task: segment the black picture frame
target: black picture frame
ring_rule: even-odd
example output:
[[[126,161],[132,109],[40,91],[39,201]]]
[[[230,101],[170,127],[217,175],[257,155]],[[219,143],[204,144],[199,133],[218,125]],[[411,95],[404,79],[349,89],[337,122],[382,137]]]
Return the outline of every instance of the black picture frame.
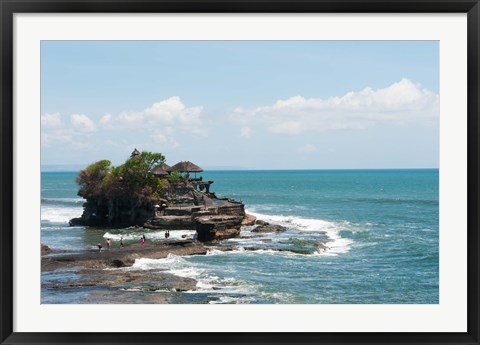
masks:
[[[376,0],[220,0],[125,0],[121,1],[97,0],[70,1],[64,0],[0,0],[1,18],[1,40],[0,44],[1,74],[1,112],[0,137],[1,141],[0,162],[0,258],[0,340],[2,344],[105,344],[109,343],[128,344],[211,344],[216,343],[261,344],[273,343],[292,344],[306,343],[317,344],[370,344],[374,343],[419,344],[479,344],[479,254],[480,246],[478,233],[480,216],[478,211],[479,185],[479,112],[480,84],[479,59],[480,5],[478,0],[406,0],[398,1]],[[468,228],[468,313],[467,317],[468,329],[465,333],[254,333],[58,333],[23,333],[13,332],[13,248],[13,183],[15,176],[13,169],[14,154],[13,135],[13,19],[14,13],[111,13],[117,13],[293,13],[467,13],[468,29]]]

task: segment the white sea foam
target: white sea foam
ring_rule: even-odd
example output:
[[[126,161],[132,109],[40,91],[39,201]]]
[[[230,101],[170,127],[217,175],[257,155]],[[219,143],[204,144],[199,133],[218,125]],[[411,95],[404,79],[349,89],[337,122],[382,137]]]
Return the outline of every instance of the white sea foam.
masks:
[[[260,296],[267,299],[273,299],[277,301],[282,301],[279,303],[291,304],[294,299],[294,295],[291,294],[287,292],[262,292],[261,291]]]
[[[83,202],[84,204],[86,200],[82,198],[74,197],[76,198],[43,198],[41,199],[42,203],[49,204],[53,204],[57,203],[64,204],[68,204],[83,205]]]
[[[82,215],[83,209],[82,207],[65,207],[50,205],[41,205],[41,221],[47,221],[55,223],[68,223],[69,220],[76,217],[80,217]]]
[[[139,240],[142,235],[143,234],[138,233],[134,234],[133,233],[119,234],[113,234],[109,232],[106,232],[103,236],[103,238],[109,239],[112,241],[120,241],[122,237],[124,241],[131,240]]]
[[[219,277],[208,269],[200,264],[191,263],[183,258],[169,253],[168,258],[160,259],[137,259],[132,267],[124,268],[124,270],[150,270],[154,269],[161,270],[174,275],[187,278],[191,278],[197,280],[196,290],[188,291],[188,293],[199,293],[232,294],[253,294],[256,290],[254,286],[244,281],[233,278],[223,278]]]
[[[245,296],[240,297],[224,296],[220,296],[218,300],[214,300],[207,302],[210,304],[247,304],[251,303],[255,301],[255,297]]]
[[[152,259],[144,258],[136,259],[134,264],[131,267],[131,269],[136,270],[146,270],[157,269],[166,270],[182,268],[190,266],[190,264],[184,259],[182,257],[170,254],[166,258],[160,259]]]
[[[225,255],[225,252],[217,249],[211,249],[213,250],[208,250],[206,255],[208,256],[221,255]]]
[[[132,229],[131,231],[127,228],[128,229],[123,229],[121,233],[113,234],[107,231],[103,236],[104,238],[108,238],[114,241],[119,241],[123,237],[123,241],[139,240],[141,235],[145,235],[147,241],[160,241],[165,240],[165,230],[150,232],[144,231],[144,229]],[[170,235],[169,239],[173,239],[178,240],[185,239],[181,236],[186,236],[186,238],[190,238],[194,235],[195,231],[191,230],[170,230]]]
[[[308,255],[320,255],[316,252],[315,254],[302,254],[293,252],[286,250],[281,251],[274,249],[264,249],[246,250],[242,247],[237,247],[236,249],[227,251],[223,251],[214,249],[207,252],[207,255],[212,256],[218,256],[241,255],[248,255],[252,256],[259,255],[273,255],[287,257],[304,257]]]
[[[287,227],[287,229],[293,229],[303,231],[314,231],[323,232],[328,236],[329,240],[326,244],[326,250],[317,250],[317,255],[335,255],[348,252],[350,249],[350,245],[354,242],[350,239],[342,238],[339,232],[346,223],[344,222],[340,222],[336,223],[318,219],[312,219],[293,216],[271,215],[262,214],[246,210],[247,213],[253,215],[258,219]]]
[[[206,255],[209,256],[225,256],[241,254],[245,255],[268,254],[283,254],[287,255],[289,254],[293,254],[286,251],[281,252],[277,250],[271,249],[265,249],[247,250],[243,247],[242,246],[238,246],[234,248],[236,249],[225,251],[214,249],[208,250]]]

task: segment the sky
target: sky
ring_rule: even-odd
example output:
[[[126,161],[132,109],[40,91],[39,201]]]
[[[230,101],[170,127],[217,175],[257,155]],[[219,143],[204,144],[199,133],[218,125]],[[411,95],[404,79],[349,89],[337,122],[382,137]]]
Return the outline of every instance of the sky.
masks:
[[[392,168],[437,168],[439,163],[439,47],[438,41],[42,41],[41,48],[41,142],[42,165],[75,165],[84,166],[101,159],[110,159],[114,165],[122,164],[134,149],[164,153],[169,165],[188,159],[205,169],[347,169]]]

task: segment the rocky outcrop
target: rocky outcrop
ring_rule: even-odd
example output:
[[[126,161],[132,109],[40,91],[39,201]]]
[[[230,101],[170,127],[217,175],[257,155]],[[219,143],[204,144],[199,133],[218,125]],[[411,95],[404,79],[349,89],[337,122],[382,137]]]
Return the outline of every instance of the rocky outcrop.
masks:
[[[245,216],[243,220],[242,221],[242,226],[250,226],[255,225],[257,218],[254,216],[249,214],[245,214]]]
[[[188,255],[205,255],[208,251],[202,244],[186,240],[182,241],[169,241],[168,245],[147,243],[143,249],[137,244],[132,245],[127,248],[120,248],[98,251],[97,250],[76,254],[57,255],[53,257],[42,256],[42,272],[49,271],[61,268],[69,268],[98,269],[124,267],[133,265],[136,259],[142,258],[157,259],[165,258],[170,254],[174,254],[179,256]]]
[[[189,216],[189,217],[197,212],[203,211],[201,206],[185,206],[183,207],[169,207],[165,208],[162,212],[164,216]]]
[[[58,254],[67,252],[65,250],[53,249],[48,246],[44,244],[41,244],[41,254],[42,256],[52,254]]]
[[[225,239],[239,236],[243,216],[230,216],[227,215],[223,216],[210,216],[200,217],[196,218],[196,225],[197,239],[200,241],[209,241]]]
[[[256,218],[251,215],[246,215],[243,203],[227,198],[219,198],[213,193],[196,190],[193,185],[186,183],[176,184],[172,182],[168,191],[162,197],[160,204],[147,203],[142,205],[130,205],[128,200],[117,200],[89,199],[84,205],[84,211],[81,217],[70,219],[70,225],[95,226],[112,226],[125,227],[136,225],[154,229],[169,230],[197,230],[197,240],[204,242],[225,239],[239,236],[241,225],[254,225]]]
[[[172,197],[164,202],[169,206],[156,209],[154,204],[137,205],[133,206],[116,202],[108,202],[100,200],[88,200],[84,205],[84,211],[81,217],[70,219],[70,226],[114,226],[125,227],[136,225],[148,228],[167,230],[192,230],[197,228],[197,219],[209,216],[226,216],[239,217],[243,220],[245,216],[244,204],[231,199],[219,199],[211,193],[196,191],[190,187],[180,186],[169,192]],[[213,236],[214,239],[227,238],[238,235],[239,229],[237,232],[238,223],[225,230],[221,223],[216,228],[219,235]],[[249,216],[247,221],[248,225],[255,221],[254,216]],[[202,235],[198,239],[203,240]]]
[[[55,250],[55,256],[46,254],[42,256],[42,272],[51,271],[59,269],[66,270],[71,269],[71,273],[76,275],[79,279],[63,280],[47,280],[42,284],[42,288],[63,290],[88,288],[87,299],[90,294],[102,295],[101,302],[95,298],[93,303],[110,303],[113,295],[123,292],[121,299],[123,303],[139,303],[135,297],[131,301],[128,292],[160,292],[171,291],[175,292],[196,290],[197,280],[190,278],[177,276],[157,269],[135,271],[121,270],[109,270],[104,268],[112,268],[130,266],[139,258],[148,258],[155,259],[166,258],[169,254],[182,255],[191,255],[206,254],[207,250],[202,244],[189,241],[169,241],[169,245],[148,243],[142,249],[137,243],[124,248],[105,250],[101,252],[91,250],[79,254],[67,253],[59,256]],[[148,300],[152,303],[168,303],[172,295],[147,294]],[[44,244],[41,252],[50,252]],[[113,298],[112,300],[115,304],[118,299]],[[141,297],[139,301],[145,301]]]
[[[280,225],[272,224],[262,221],[258,221],[255,223],[260,224],[256,228],[252,229],[252,232],[262,233],[281,232],[285,231],[288,229],[285,227]]]
[[[73,218],[68,222],[72,226],[95,226],[99,227],[106,226],[113,226],[124,227],[136,225],[142,225],[150,218],[154,215],[154,206],[153,202],[140,205],[133,205],[127,200],[115,200],[93,199],[88,199],[83,205],[84,210],[81,217]]]
[[[41,253],[42,255],[49,254],[53,252],[53,250],[46,245],[42,244],[41,245]]]
[[[144,227],[148,228],[173,230],[184,229],[193,229],[197,230],[197,239],[203,242],[230,238],[239,236],[241,225],[252,224],[256,221],[254,216],[246,216],[244,209],[244,204],[230,199],[212,199],[203,193],[204,206],[199,206],[195,205],[185,206],[168,207],[162,210],[155,216],[145,222]]]
[[[154,217],[146,221],[143,226],[146,228],[161,229],[177,230],[184,229],[195,229],[195,224],[190,215],[185,216],[168,216]]]
[[[191,278],[181,277],[155,270],[147,271],[129,271],[101,270],[86,269],[79,272],[83,279],[76,280],[51,282],[42,284],[43,288],[67,290],[65,289],[92,287],[109,287],[126,291],[143,291],[147,292],[164,291],[191,291],[196,290],[197,281]]]

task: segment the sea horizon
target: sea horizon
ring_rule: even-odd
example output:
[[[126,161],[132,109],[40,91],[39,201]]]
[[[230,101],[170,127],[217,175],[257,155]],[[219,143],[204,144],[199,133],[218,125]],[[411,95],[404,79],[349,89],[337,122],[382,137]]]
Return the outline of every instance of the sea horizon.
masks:
[[[203,172],[210,172],[233,171],[237,172],[244,171],[387,171],[391,170],[396,171],[423,170],[439,170],[439,167],[418,167],[386,168],[239,168],[233,169],[225,168],[221,169],[217,168],[212,169],[212,168],[205,167]],[[57,172],[61,173],[70,172],[79,172],[87,167],[89,164],[88,164],[77,169],[65,169],[67,170],[54,169],[55,165],[51,165],[41,166],[40,173],[49,172]],[[66,166],[64,165],[57,165],[60,166]]]

